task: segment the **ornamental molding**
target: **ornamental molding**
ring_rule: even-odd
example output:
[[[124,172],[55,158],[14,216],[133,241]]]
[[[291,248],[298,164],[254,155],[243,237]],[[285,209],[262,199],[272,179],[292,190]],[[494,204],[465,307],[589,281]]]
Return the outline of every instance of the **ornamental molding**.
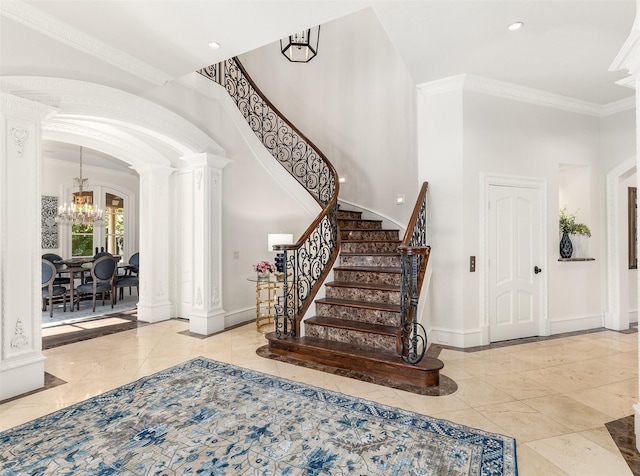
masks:
[[[17,154],[19,157],[23,157],[24,148],[24,144],[27,139],[29,135],[29,131],[27,129],[20,127],[11,127],[9,132],[14,142],[16,149]]]
[[[145,164],[153,164],[163,166],[169,166],[169,160],[156,150],[139,139],[129,134],[123,133],[110,127],[103,130],[99,124],[95,128],[88,125],[71,122],[62,121],[55,119],[45,119],[42,123],[42,137],[46,140],[54,140],[72,143],[81,143],[89,147],[125,161],[133,167]]]
[[[27,337],[24,333],[24,329],[23,322],[21,317],[19,317],[16,322],[15,329],[15,333],[11,341],[11,347],[15,349],[19,349],[25,347],[30,343]]]
[[[576,99],[565,96],[492,79],[469,74],[463,74],[418,85],[419,91],[426,96],[436,95],[456,91],[471,91],[516,101],[597,117],[610,114],[608,105],[603,106],[596,103]],[[625,99],[616,103],[628,105]]]
[[[55,109],[51,107],[24,99],[16,95],[0,92],[0,108],[3,115],[11,117],[17,117],[23,119],[39,119],[51,114],[55,113]]]
[[[13,0],[0,0],[0,14],[12,19],[29,28],[44,34],[81,52],[87,54],[140,78],[156,86],[160,86],[174,79],[174,78],[160,70],[126,53],[103,42],[40,10],[21,1]]]
[[[79,120],[97,122],[107,125],[118,126],[136,133],[144,134],[172,148],[181,156],[205,152],[224,156],[224,149],[200,129],[179,115],[147,99],[116,89],[88,82],[61,78],[8,76],[0,78],[0,90],[9,94],[50,107],[57,111],[54,117],[58,120]]]

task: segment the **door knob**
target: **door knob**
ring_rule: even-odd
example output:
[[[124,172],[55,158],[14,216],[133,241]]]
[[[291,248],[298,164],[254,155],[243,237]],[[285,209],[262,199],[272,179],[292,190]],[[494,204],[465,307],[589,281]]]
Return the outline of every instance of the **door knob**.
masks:
[[[534,273],[537,274],[541,273],[542,271],[542,269],[537,266],[535,266],[534,269]]]

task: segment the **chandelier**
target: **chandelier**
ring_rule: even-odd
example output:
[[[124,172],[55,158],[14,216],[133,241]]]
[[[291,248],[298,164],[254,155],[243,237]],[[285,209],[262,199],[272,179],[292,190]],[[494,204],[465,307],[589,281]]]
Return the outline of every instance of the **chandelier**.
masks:
[[[282,54],[291,62],[308,62],[317,55],[319,42],[320,26],[300,31],[290,35],[285,39],[280,39],[281,50]]]
[[[103,224],[103,209],[94,208],[92,203],[93,195],[91,192],[84,193],[83,188],[85,183],[88,179],[82,177],[82,153],[83,149],[80,145],[79,177],[75,177],[74,179],[79,191],[72,196],[72,203],[68,207],[66,203],[58,208],[58,212],[55,219],[57,223],[68,225],[91,225],[98,226]]]

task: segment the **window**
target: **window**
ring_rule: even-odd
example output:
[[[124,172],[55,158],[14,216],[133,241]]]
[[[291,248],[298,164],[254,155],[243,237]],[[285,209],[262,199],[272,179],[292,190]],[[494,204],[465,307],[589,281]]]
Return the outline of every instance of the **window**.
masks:
[[[108,193],[106,193],[105,202],[106,206],[105,211],[105,238],[104,249],[109,252],[115,255],[123,255],[124,247],[124,198]]]
[[[93,256],[93,237],[94,229],[93,224],[75,224],[71,226],[72,256]],[[77,207],[82,207],[93,204],[93,192],[86,192],[86,191],[81,194],[77,192],[73,194],[73,204]]]

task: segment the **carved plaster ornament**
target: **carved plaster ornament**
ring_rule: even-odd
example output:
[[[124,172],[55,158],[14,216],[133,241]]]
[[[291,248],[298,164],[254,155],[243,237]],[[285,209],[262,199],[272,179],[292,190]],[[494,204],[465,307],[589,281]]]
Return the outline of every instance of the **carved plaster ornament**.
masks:
[[[21,316],[19,317],[16,323],[15,334],[11,341],[11,346],[14,348],[18,348],[25,347],[29,343],[27,338],[24,334],[23,324]]]
[[[199,286],[197,289],[197,294],[196,301],[195,301],[198,306],[202,305],[202,296],[201,289]]]
[[[28,136],[28,132],[25,128],[13,127],[10,130],[10,134],[13,139],[18,155],[22,157],[24,150],[24,143]]]
[[[201,189],[203,174],[202,170],[197,170],[196,172],[196,176],[197,190],[200,191]]]

